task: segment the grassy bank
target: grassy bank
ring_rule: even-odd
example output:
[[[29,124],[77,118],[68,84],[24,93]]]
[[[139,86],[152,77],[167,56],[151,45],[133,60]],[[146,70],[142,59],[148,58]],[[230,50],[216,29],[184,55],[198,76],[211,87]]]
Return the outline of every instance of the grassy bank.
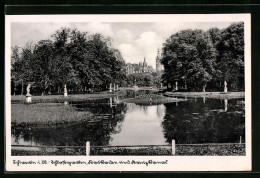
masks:
[[[26,123],[35,123],[62,122],[77,121],[90,118],[92,114],[88,112],[80,112],[75,110],[72,106],[68,105],[65,108],[64,104],[56,103],[39,103],[37,104],[32,105],[18,104],[12,104],[11,109],[11,118],[12,122],[19,123],[25,122]]]
[[[149,90],[154,91],[158,91],[160,90],[156,87],[138,87],[138,90]],[[120,90],[137,90],[135,88],[131,87],[121,87]]]
[[[216,144],[212,145],[208,144],[203,145],[176,145],[176,156],[234,156],[245,156],[245,144]],[[99,148],[91,148],[91,154],[96,156],[101,155],[108,155],[106,156],[113,155],[155,155],[153,156],[168,155],[168,156],[172,155],[171,148],[170,146],[166,146],[162,147],[157,146],[155,147],[133,148],[129,147],[123,148],[125,147]],[[45,148],[38,150],[32,150],[12,149],[12,156],[33,155],[45,155],[43,156],[50,155],[86,155],[85,148],[83,147],[81,148]]]
[[[82,101],[87,100],[102,99],[107,98],[118,95],[122,95],[126,93],[125,92],[124,90],[118,90],[120,91],[115,91],[117,92],[110,93],[107,91],[97,93],[89,94],[78,94],[72,95],[68,94],[68,95],[66,98],[62,95],[52,95],[36,96],[32,96],[32,103],[45,102],[54,102],[73,101]],[[18,95],[14,96],[11,96],[11,100],[14,104],[16,102],[19,103],[24,103],[25,101],[25,96],[23,95]]]
[[[169,97],[167,97],[159,95],[151,94],[147,94],[149,95],[141,95],[134,98],[129,98],[122,100],[125,102],[139,104],[159,104],[175,102],[182,101],[186,99],[180,99]]]
[[[167,92],[163,95],[170,97],[203,97],[212,98],[223,99],[240,98],[244,98],[245,96],[245,92],[226,92],[228,93],[220,92]]]

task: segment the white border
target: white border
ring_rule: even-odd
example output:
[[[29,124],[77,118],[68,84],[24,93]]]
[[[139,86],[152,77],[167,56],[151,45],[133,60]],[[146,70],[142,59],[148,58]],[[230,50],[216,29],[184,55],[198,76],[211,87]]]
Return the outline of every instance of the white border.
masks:
[[[5,44],[6,45],[5,52],[5,103],[6,149],[6,171],[252,171],[251,158],[251,90],[251,14],[217,14],[179,15],[180,14],[172,15],[153,15],[149,14],[147,15],[6,15],[5,20],[5,35],[6,39]],[[246,129],[246,156],[151,156],[89,156],[91,157],[83,156],[11,156],[11,102],[10,89],[11,43],[11,23],[14,22],[170,22],[235,22],[237,21],[243,21],[245,29],[245,115],[246,121],[245,125]],[[68,165],[57,166],[49,165],[23,165],[17,166],[13,164],[13,159],[18,160],[27,161],[32,160],[36,162],[39,160],[58,160],[75,161],[80,160],[88,162],[88,160],[127,160],[146,161],[150,160],[157,161],[163,161],[168,160],[168,164],[164,165],[154,165],[150,164],[149,166],[143,165],[81,165],[83,166],[75,165],[70,166]]]

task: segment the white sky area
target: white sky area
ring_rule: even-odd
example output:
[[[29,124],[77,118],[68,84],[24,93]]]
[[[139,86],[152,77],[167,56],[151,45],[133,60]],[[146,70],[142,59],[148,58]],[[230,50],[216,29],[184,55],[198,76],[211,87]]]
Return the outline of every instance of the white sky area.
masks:
[[[198,29],[207,30],[214,27],[221,29],[228,27],[232,22],[209,22],[211,23],[206,22],[200,23],[196,22],[188,23],[153,23],[149,22],[145,23],[141,22],[136,23],[130,22],[125,23],[119,22],[107,23],[85,23],[81,22],[65,23],[39,22],[40,23],[30,22],[13,22],[11,25],[11,45],[14,46],[22,47],[28,42],[36,43],[41,40],[51,39],[51,35],[56,31],[63,27],[75,28],[83,32],[88,32],[91,34],[96,33],[100,33],[106,37],[110,37],[113,41],[112,42],[113,47],[119,49],[126,63],[137,63],[142,62],[145,57],[148,64],[153,66],[154,69],[156,65],[155,59],[157,54],[157,50],[162,48],[164,42],[173,34],[181,30],[192,29]]]

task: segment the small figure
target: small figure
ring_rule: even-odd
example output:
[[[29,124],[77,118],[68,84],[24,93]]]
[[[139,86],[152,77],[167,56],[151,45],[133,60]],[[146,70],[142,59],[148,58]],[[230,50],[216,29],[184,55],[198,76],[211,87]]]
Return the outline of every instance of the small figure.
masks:
[[[30,88],[31,86],[32,85],[28,84],[27,89],[27,94],[25,95],[30,95],[31,96],[30,92]]]
[[[31,98],[32,95],[30,93],[30,89],[31,85],[29,84],[28,84],[27,88],[26,91],[27,89],[26,99],[26,103],[31,103],[32,101],[32,96]]]
[[[112,93],[112,83],[110,83],[109,90],[110,93]]]
[[[228,82],[224,81],[224,92],[227,93],[227,83]]]
[[[66,83],[64,86],[64,92],[67,93]]]
[[[67,92],[66,83],[64,86],[64,97],[67,97]]]

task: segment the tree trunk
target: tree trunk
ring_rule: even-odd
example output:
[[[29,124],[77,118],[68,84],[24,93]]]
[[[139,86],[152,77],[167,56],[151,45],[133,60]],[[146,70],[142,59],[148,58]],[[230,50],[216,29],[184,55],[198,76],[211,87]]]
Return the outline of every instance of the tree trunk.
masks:
[[[51,86],[48,91],[48,94],[51,95]]]
[[[22,86],[21,95],[23,95],[23,89],[24,91],[23,86],[23,79],[22,81]]]
[[[14,81],[14,97],[15,95],[16,87],[16,83]]]
[[[171,88],[169,89],[173,90],[173,84],[170,84],[170,85]]]

